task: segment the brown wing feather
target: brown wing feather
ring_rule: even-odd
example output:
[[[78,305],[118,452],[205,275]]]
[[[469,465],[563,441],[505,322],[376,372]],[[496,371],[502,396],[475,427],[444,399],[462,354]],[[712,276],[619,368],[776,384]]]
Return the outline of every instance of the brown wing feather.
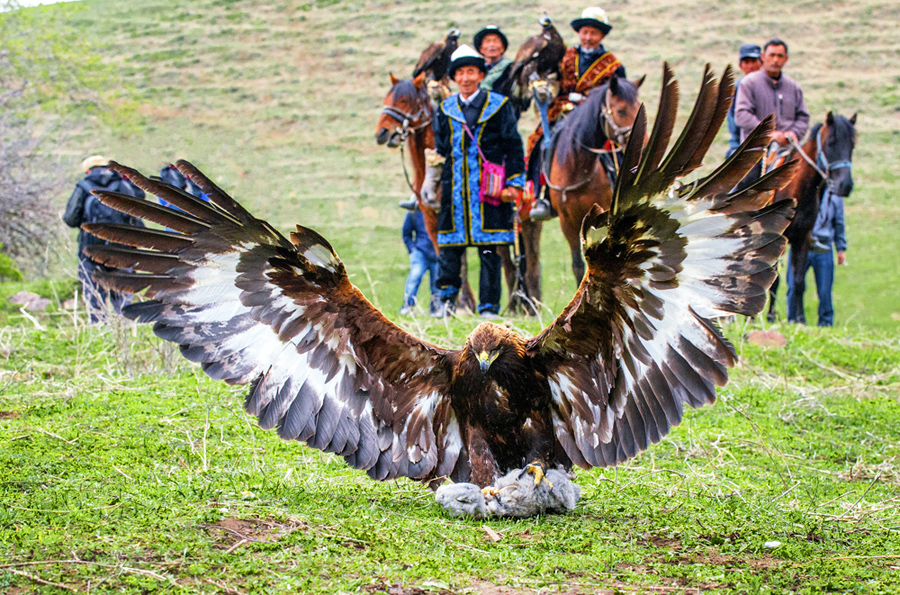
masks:
[[[115,163],[112,167],[146,190],[159,193],[190,213],[108,193],[101,195],[102,202],[137,217],[168,225],[179,232],[161,232],[100,224],[88,226],[92,234],[131,246],[96,246],[86,252],[95,262],[119,269],[97,274],[97,281],[118,291],[132,293],[146,289],[151,300],[130,305],[122,313],[141,322],[153,322],[156,335],[179,344],[184,357],[201,364],[208,376],[234,384],[251,384],[245,407],[266,428],[276,427],[283,438],[305,440],[310,446],[342,456],[351,465],[378,479],[406,476],[427,480],[452,473],[461,454],[458,426],[447,396],[454,354],[416,339],[386,319],[350,282],[332,247],[316,232],[299,226],[288,240],[263,221],[254,218],[191,165],[180,160],[177,167],[211,195],[211,203],[187,199],[161,183]]]
[[[528,343],[527,351],[539,369],[545,369],[551,387],[554,429],[559,445],[574,463],[584,466],[613,465],[635,455],[663,437],[682,419],[684,405],[698,407],[715,400],[715,388],[727,382],[727,368],[735,363],[736,355],[710,318],[731,313],[754,315],[765,305],[765,291],[773,278],[773,263],[785,246],[782,234],[793,211],[791,200],[764,207],[764,193],[773,186],[786,183],[791,170],[785,167],[757,187],[734,195],[719,191],[737,168],[760,157],[755,147],[766,139],[767,121],[751,142],[744,144],[733,162],[699,184],[677,192],[660,184],[672,180],[708,148],[705,139],[721,117],[722,96],[719,83],[706,73],[699,98],[684,130],[701,136],[698,140],[683,131],[675,147],[656,171],[645,164],[659,159],[676,106],[663,101],[657,119],[668,119],[655,127],[652,144],[643,153],[643,163],[634,163],[634,147],[627,147],[624,170],[642,174],[620,177],[615,207],[604,213],[596,206],[583,222],[583,248],[589,270],[573,299],[552,325]]]

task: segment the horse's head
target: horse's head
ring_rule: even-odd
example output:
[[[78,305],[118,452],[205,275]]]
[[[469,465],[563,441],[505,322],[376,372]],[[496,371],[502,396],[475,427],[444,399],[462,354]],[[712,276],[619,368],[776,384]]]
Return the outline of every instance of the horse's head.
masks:
[[[849,118],[828,112],[825,124],[814,129],[817,146],[817,164],[827,177],[828,183],[834,193],[845,198],[851,193],[853,188],[852,169],[852,155],[856,139],[855,125],[856,121],[856,114]]]
[[[378,144],[394,148],[406,139],[410,132],[430,124],[432,115],[430,101],[424,87],[425,73],[413,79],[398,80],[393,74],[390,75],[392,86],[384,100],[384,107],[377,122],[375,138]]]
[[[599,88],[598,92],[604,99],[603,126],[606,137],[620,145],[626,144],[640,107],[638,96],[638,90],[646,77],[642,77],[633,83],[626,79],[612,76],[607,83]]]

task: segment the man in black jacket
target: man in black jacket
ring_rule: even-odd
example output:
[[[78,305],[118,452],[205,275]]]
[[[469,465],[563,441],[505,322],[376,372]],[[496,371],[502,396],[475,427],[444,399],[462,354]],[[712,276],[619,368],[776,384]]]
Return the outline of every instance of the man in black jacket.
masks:
[[[77,228],[86,223],[120,223],[143,227],[143,221],[121,213],[101,203],[92,191],[105,191],[126,194],[144,199],[145,193],[133,185],[117,173],[107,169],[108,160],[97,154],[82,161],[82,168],[86,173],[85,177],[77,184],[67,204],[63,219],[68,226]],[[84,299],[92,322],[97,322],[102,319],[107,303],[117,312],[130,301],[130,297],[103,288],[93,281],[93,272],[98,269],[109,270],[92,262],[84,256],[83,250],[86,246],[109,243],[80,229],[78,239],[79,273]]]

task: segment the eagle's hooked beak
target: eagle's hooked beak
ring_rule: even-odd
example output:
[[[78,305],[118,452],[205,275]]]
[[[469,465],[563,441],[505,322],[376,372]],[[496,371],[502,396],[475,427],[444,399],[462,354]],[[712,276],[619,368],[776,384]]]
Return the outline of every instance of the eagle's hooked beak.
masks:
[[[496,353],[489,353],[485,351],[481,351],[477,357],[481,371],[484,373],[486,373],[490,366],[492,362],[496,359],[497,355]]]

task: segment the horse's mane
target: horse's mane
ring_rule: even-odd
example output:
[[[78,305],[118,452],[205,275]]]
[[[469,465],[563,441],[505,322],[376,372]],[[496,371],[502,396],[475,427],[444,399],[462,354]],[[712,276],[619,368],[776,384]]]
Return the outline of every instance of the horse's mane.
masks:
[[[412,102],[414,102],[426,96],[426,92],[420,89],[414,84],[412,79],[404,79],[399,81],[392,87],[391,91],[393,100],[396,101],[406,99]]]
[[[587,100],[571,112],[556,128],[552,137],[550,155],[556,155],[559,161],[565,161],[570,151],[578,151],[587,148],[600,148],[608,140],[600,123],[600,119],[606,104],[606,94],[611,85],[607,82],[592,91]],[[616,97],[630,104],[635,103],[638,99],[638,88],[634,83],[620,77],[617,81]]]
[[[814,124],[812,128],[810,129],[808,138],[814,140],[824,124],[821,122]]]

